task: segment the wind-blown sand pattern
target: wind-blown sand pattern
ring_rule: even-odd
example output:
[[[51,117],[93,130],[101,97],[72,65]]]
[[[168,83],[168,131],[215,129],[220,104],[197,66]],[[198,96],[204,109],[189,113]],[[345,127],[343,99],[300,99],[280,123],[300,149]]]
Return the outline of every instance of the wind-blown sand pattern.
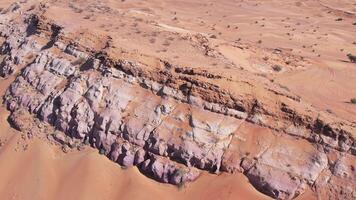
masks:
[[[22,1],[4,1],[0,3],[0,76],[2,96],[0,142],[0,195],[5,199],[259,199],[356,199],[356,142],[356,99],[356,66],[352,56],[356,54],[356,5],[349,1],[231,1],[113,1],[26,0]]]

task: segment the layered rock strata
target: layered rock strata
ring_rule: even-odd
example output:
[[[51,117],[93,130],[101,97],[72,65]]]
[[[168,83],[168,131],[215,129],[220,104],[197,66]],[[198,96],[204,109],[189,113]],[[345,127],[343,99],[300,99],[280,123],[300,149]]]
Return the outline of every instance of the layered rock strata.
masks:
[[[167,61],[155,58],[157,65],[151,66],[142,60],[142,56],[115,57],[114,50],[92,48],[74,41],[62,26],[49,21],[41,15],[41,7],[21,14],[15,4],[0,15],[1,56],[0,77],[16,76],[16,80],[9,87],[4,98],[4,103],[12,113],[10,120],[18,129],[24,130],[21,124],[27,118],[37,118],[36,123],[50,124],[55,130],[65,133],[71,140],[81,143],[90,144],[113,161],[123,166],[137,166],[142,173],[161,182],[180,185],[197,179],[202,169],[214,173],[226,172],[233,173],[244,173],[253,185],[260,191],[274,198],[281,199],[291,199],[301,194],[309,187],[320,193],[329,193],[335,195],[335,199],[350,199],[355,197],[355,163],[356,147],[355,142],[356,128],[355,124],[323,112],[318,112],[298,97],[283,90],[272,83],[267,84],[244,82],[235,83],[227,77],[212,74],[208,71],[172,65]],[[241,93],[231,92],[218,83],[222,80],[241,89]],[[268,98],[259,98],[255,93],[256,88],[263,90]],[[56,135],[56,140],[64,141],[63,136]]]

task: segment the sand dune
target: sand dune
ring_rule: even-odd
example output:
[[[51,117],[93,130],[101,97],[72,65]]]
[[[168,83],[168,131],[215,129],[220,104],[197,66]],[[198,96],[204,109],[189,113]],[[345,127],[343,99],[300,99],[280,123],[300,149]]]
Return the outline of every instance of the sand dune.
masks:
[[[197,181],[182,188],[170,185],[158,183],[144,176],[135,168],[122,169],[104,156],[101,156],[96,150],[89,148],[79,152],[72,152],[65,154],[58,146],[54,146],[45,141],[36,138],[32,139],[23,139],[22,134],[10,128],[5,120],[8,113],[1,107],[1,128],[0,137],[2,141],[6,141],[4,145],[0,147],[0,189],[1,199],[38,200],[58,199],[59,200],[66,199],[70,200],[83,199],[87,200],[108,199],[245,199],[270,199],[255,190],[248,182],[246,178],[239,174],[233,175],[223,174],[219,176],[208,174],[204,174]]]

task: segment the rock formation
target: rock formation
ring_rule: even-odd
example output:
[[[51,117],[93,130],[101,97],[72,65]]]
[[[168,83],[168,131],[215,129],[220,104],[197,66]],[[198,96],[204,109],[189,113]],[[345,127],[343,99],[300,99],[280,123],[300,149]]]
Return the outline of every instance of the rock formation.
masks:
[[[0,15],[0,62],[0,76],[4,78],[11,76],[17,76],[4,95],[4,103],[11,112],[10,120],[13,126],[22,131],[35,131],[23,122],[36,119],[33,126],[51,126],[54,132],[46,132],[55,140],[64,144],[76,143],[90,145],[113,161],[123,166],[137,166],[142,173],[158,181],[178,185],[193,181],[198,178],[202,169],[214,173],[243,173],[258,190],[276,199],[293,199],[309,188],[318,192],[334,195],[333,199],[350,199],[355,198],[356,125],[326,112],[318,112],[311,106],[298,97],[269,81],[252,74],[249,76],[263,80],[253,82],[246,76],[246,72],[241,72],[241,81],[236,82],[224,76],[214,74],[209,71],[182,66],[177,66],[165,60],[136,53],[124,53],[117,57],[115,48],[97,48],[75,41],[63,27],[42,15],[44,4],[40,4],[31,10],[22,10],[20,4],[14,4]],[[235,88],[229,91],[229,85]],[[214,53],[209,47],[209,54]],[[147,60],[154,59],[153,64]]]

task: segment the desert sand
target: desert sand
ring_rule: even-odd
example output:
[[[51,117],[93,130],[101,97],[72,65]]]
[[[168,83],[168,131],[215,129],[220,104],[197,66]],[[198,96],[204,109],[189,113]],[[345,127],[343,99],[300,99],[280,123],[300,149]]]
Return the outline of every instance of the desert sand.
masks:
[[[240,174],[233,175],[223,174],[219,176],[206,173],[199,180],[182,188],[166,184],[158,183],[144,176],[135,168],[122,169],[116,164],[98,153],[98,151],[89,147],[82,151],[64,153],[60,147],[52,145],[47,141],[36,138],[32,139],[27,139],[25,135],[15,130],[9,126],[7,119],[9,112],[3,107],[1,107],[1,131],[0,136],[2,144],[0,148],[0,166],[1,170],[0,175],[0,194],[2,199],[40,200],[55,199],[61,200],[62,199],[84,199],[88,200],[105,199],[109,200],[114,199],[252,199],[269,199],[268,197],[260,193],[253,188],[245,177]],[[2,86],[8,84],[8,81],[1,81]],[[3,94],[3,88],[0,93]]]
[[[356,127],[356,105],[349,101],[356,96],[356,64],[347,59],[347,53],[356,54],[356,2],[348,0],[265,1],[209,0],[205,1],[169,0],[138,1],[94,0],[64,0],[28,1],[2,0],[0,6],[3,12],[0,16],[2,52],[0,58],[5,63],[0,66],[0,95],[3,102],[0,108],[0,199],[198,199],[352,199],[356,197],[355,147]],[[172,180],[182,168],[189,171],[177,182]],[[146,162],[136,161],[139,150],[144,150]],[[147,129],[151,133],[149,139],[139,138],[138,134]],[[42,130],[43,125],[57,130],[60,136]],[[127,144],[131,148],[121,147],[125,151],[115,154],[117,145]],[[199,145],[185,143],[190,133]],[[159,117],[151,111],[162,105]],[[23,44],[18,45],[15,38],[25,38]],[[177,155],[168,148],[187,153]],[[72,142],[81,145],[69,148]],[[118,90],[119,97],[111,97]],[[90,145],[84,144],[89,137]],[[14,62],[16,55],[20,61]],[[53,122],[52,115],[57,115]]]

